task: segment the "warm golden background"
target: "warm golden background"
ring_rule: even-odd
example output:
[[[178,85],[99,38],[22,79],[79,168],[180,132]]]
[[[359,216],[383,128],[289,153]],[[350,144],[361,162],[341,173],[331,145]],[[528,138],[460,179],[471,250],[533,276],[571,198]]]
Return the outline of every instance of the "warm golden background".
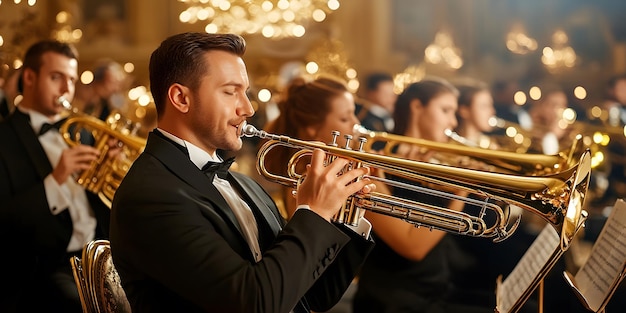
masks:
[[[448,78],[473,77],[492,83],[498,80],[516,80],[526,87],[549,79],[570,90],[582,85],[588,94],[576,104],[585,108],[595,105],[603,96],[604,83],[609,76],[626,71],[626,23],[623,18],[626,8],[626,1],[616,0],[388,0],[332,0],[340,5],[334,12],[327,9],[327,0],[307,0],[327,10],[325,21],[305,24],[305,34],[298,38],[269,39],[259,34],[244,34],[249,43],[248,53],[245,57],[253,84],[252,96],[264,88],[274,94],[291,72],[312,61],[318,64],[318,72],[329,72],[352,80],[353,91],[358,91],[358,80],[371,71],[382,70],[398,75],[398,80],[419,78],[424,75],[438,75]],[[54,38],[75,42],[80,52],[80,72],[90,70],[101,58],[111,58],[127,66],[133,80],[130,87],[145,86],[149,91],[147,65],[151,51],[167,36],[184,31],[203,31],[212,18],[192,24],[181,22],[181,13],[193,6],[208,6],[207,2],[219,4],[217,0],[205,1],[193,0],[0,0],[0,77],[6,78],[19,64],[19,59],[28,45],[37,39]],[[239,1],[231,1],[230,14]],[[251,2],[271,2],[277,7],[279,0]],[[307,8],[294,8],[296,14]],[[263,108],[264,102],[259,100],[259,108]],[[231,25],[242,24],[241,19]],[[151,104],[146,107],[149,116]]]

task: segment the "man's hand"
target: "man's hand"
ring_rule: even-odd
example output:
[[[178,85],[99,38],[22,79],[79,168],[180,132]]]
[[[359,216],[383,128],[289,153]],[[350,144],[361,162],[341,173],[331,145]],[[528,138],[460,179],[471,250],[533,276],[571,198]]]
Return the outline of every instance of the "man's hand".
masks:
[[[348,161],[339,157],[330,164],[324,167],[325,152],[319,149],[315,149],[312,154],[311,164],[307,165],[306,177],[303,182],[299,187],[296,194],[297,204],[300,205],[306,204],[315,212],[322,217],[329,221],[332,217],[341,207],[350,195],[360,191],[366,193],[372,191],[375,187],[368,179],[364,179],[354,182],[355,179],[368,173],[368,168],[364,167],[341,173]]]
[[[63,150],[57,166],[53,169],[52,175],[59,185],[63,184],[73,174],[89,168],[92,161],[96,160],[100,155],[100,151],[90,146],[84,145],[79,145]]]

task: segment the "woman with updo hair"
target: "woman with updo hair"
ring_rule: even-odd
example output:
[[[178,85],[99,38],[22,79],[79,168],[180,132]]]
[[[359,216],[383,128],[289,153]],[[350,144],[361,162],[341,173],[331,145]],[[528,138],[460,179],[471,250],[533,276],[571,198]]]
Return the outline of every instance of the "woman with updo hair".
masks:
[[[280,114],[276,119],[268,123],[264,129],[271,133],[288,136],[292,138],[309,141],[317,141],[327,144],[331,142],[333,130],[339,131],[341,135],[336,142],[341,146],[345,145],[344,134],[353,134],[354,126],[359,123],[355,113],[355,103],[353,94],[349,91],[345,83],[339,79],[330,77],[321,77],[311,80],[300,77],[292,80],[278,103]],[[296,150],[279,147],[271,151],[266,158],[266,165],[269,171],[285,175],[287,170],[287,163]],[[295,208],[295,200],[292,194],[292,188],[285,187],[281,192],[281,199],[276,199],[278,203],[283,202],[287,219],[294,214]],[[300,162],[302,166],[308,162]],[[305,172],[303,168],[298,172]]]

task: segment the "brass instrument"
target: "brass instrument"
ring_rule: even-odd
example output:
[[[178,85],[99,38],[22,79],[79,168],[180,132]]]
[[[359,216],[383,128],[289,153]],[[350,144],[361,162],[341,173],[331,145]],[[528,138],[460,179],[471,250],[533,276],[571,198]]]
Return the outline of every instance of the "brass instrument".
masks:
[[[626,126],[619,126],[607,124],[600,118],[594,119],[602,122],[602,125],[593,124],[593,122],[585,122],[576,120],[575,116],[566,118],[566,114],[564,112],[559,123],[568,134],[565,140],[572,140],[578,145],[576,153],[580,153],[583,150],[589,148],[592,160],[592,168],[597,168],[603,165],[606,157],[606,147],[611,140],[620,140],[624,141],[626,138]],[[504,145],[504,149],[514,150],[520,153],[525,153],[534,144],[533,140],[537,142],[537,134],[533,135],[531,131],[524,129],[521,125],[498,118],[492,118],[489,122],[492,126],[505,131],[505,135],[495,136],[497,143]],[[548,131],[538,125],[534,125],[532,130],[540,132]],[[597,106],[594,109],[600,110]]]
[[[94,147],[101,152],[98,159],[94,160],[89,168],[80,173],[76,180],[83,188],[98,195],[110,209],[114,194],[133,162],[143,150],[146,144],[146,140],[133,134],[128,123],[122,122],[121,116],[114,114],[108,117],[106,122],[94,117],[73,112],[59,130],[67,144],[71,147],[81,144],[81,136],[90,135],[94,141]],[[63,98],[57,99],[66,109],[73,111],[69,101]],[[115,141],[120,151],[115,153],[111,151],[110,141]]]
[[[491,127],[502,130],[503,133],[499,135],[495,134],[490,135],[502,149],[499,150],[506,150],[519,153],[525,153],[532,146],[533,134],[519,124],[496,117],[491,117],[488,122]]]
[[[448,143],[444,143],[383,132],[373,132],[361,127],[356,127],[359,135],[366,137],[368,140],[364,147],[364,151],[370,151],[372,144],[376,142],[382,142],[386,143],[382,152],[385,155],[394,155],[393,150],[397,145],[402,144],[415,145],[422,148],[435,151],[439,153],[446,153],[454,155],[454,157],[465,156],[493,167],[493,171],[516,174],[533,175],[531,176],[541,175],[554,174],[574,165],[578,160],[574,156],[579,149],[577,141],[574,143],[569,151],[560,153],[555,155],[533,154],[526,154],[507,151],[494,150],[471,146]],[[453,135],[449,131],[448,136]]]
[[[561,247],[566,250],[587,214],[583,207],[590,176],[590,161],[588,152],[583,153],[576,165],[553,174],[533,177],[487,172],[416,161],[369,153],[362,151],[366,138],[361,138],[361,145],[358,150],[349,150],[349,140],[352,136],[346,135],[346,148],[337,147],[336,142],[337,133],[333,134],[335,138],[329,145],[295,139],[285,136],[271,134],[244,123],[238,128],[241,136],[269,139],[259,150],[257,158],[257,170],[268,180],[287,186],[296,188],[304,177],[295,173],[296,164],[301,156],[317,148],[325,151],[330,161],[338,157],[350,160],[352,167],[364,166],[381,169],[390,174],[416,181],[424,181],[483,195],[510,205],[514,205],[537,214],[556,228],[561,234]],[[418,226],[424,226],[454,233],[480,237],[494,237],[494,241],[501,241],[510,236],[519,223],[519,218],[511,229],[507,229],[509,217],[499,205],[489,206],[485,204],[480,216],[471,216],[465,213],[408,200],[380,193],[373,192],[368,194],[354,194],[348,200],[337,220],[345,224],[355,225],[366,210],[398,218]],[[265,166],[265,157],[268,152],[279,146],[301,150],[289,160],[287,176],[270,173]],[[493,210],[498,220],[490,227],[482,218],[487,209]],[[368,175],[368,178],[397,186],[393,182]],[[405,184],[400,186],[414,190],[413,185]],[[438,190],[430,194],[439,195]],[[513,163],[513,159],[506,162]]]

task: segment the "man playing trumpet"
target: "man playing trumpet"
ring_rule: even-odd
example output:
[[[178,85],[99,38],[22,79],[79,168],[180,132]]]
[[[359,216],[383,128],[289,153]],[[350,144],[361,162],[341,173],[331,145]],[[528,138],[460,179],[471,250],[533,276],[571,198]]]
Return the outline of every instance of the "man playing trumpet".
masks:
[[[372,189],[367,179],[351,182],[369,172],[364,167],[341,173],[348,160],[338,159],[324,167],[324,152],[318,149],[313,152],[311,164],[307,169],[307,177],[296,192],[298,208],[286,224],[269,195],[251,178],[228,170],[228,164],[218,156],[217,150],[238,151],[242,146],[241,135],[244,122],[255,113],[246,93],[249,82],[242,56],[245,50],[245,42],[240,36],[227,34],[183,33],[168,38],[153,52],[150,62],[151,88],[158,114],[158,128],[149,135],[145,150],[135,162],[117,191],[113,203],[111,225],[111,243],[112,255],[133,312],[293,312],[326,311],[338,301],[351,282],[372,246],[368,231],[360,233],[329,221],[349,196],[359,191],[368,192]]]

